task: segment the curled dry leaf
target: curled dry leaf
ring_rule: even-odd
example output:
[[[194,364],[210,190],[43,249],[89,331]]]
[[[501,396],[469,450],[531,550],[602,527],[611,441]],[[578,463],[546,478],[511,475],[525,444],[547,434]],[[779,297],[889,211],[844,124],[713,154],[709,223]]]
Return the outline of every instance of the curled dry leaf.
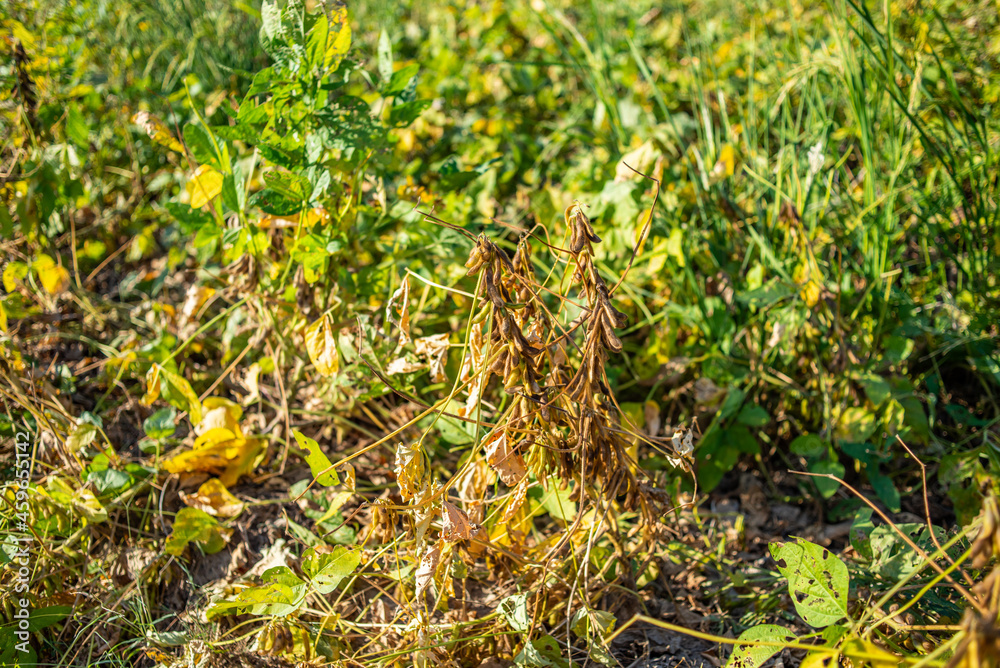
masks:
[[[442,500],[443,512],[443,526],[441,534],[441,538],[447,541],[470,540],[480,531],[481,527],[475,524],[471,523],[466,513],[446,500]]]
[[[422,452],[417,444],[409,446],[401,442],[397,448],[394,471],[400,491],[401,498],[405,501],[412,499],[423,487],[422,481],[424,477],[425,470]]]
[[[422,556],[415,576],[416,582],[416,599],[420,600],[424,592],[432,581],[435,572],[439,562],[443,543],[439,541],[435,546],[431,548]]]
[[[671,438],[674,456],[668,456],[668,460],[674,467],[685,467],[689,465],[693,458],[693,431],[687,430],[677,429]]]
[[[212,516],[219,517],[232,517],[240,513],[244,509],[244,504],[225,488],[218,478],[211,478],[200,486],[196,493],[190,494],[180,490],[179,494],[183,502],[188,506],[199,509]]]
[[[500,521],[501,524],[509,522],[521,507],[526,499],[529,482],[529,478],[524,478],[517,486],[509,498]]]
[[[400,330],[399,345],[405,345],[410,342],[409,303],[409,290],[408,275],[404,277],[400,287],[393,294],[386,307],[386,321],[397,325]],[[393,316],[394,309],[399,315],[398,319]]]
[[[191,284],[186,293],[184,302],[181,309],[179,323],[179,333],[182,338],[186,338],[193,334],[196,329],[196,314],[217,291],[212,288],[196,284]]]
[[[446,356],[449,346],[449,333],[440,334],[423,337],[415,340],[415,350],[417,355],[427,358],[433,382],[442,382],[446,380],[445,367]]]
[[[403,357],[399,357],[388,364],[385,369],[385,373],[388,375],[394,375],[410,373],[426,368],[426,364],[413,363],[407,360]]]
[[[339,369],[339,359],[336,342],[332,329],[329,315],[326,315],[312,324],[305,330],[305,343],[310,359],[321,374],[327,376],[335,375]]]
[[[528,473],[522,456],[511,448],[505,430],[497,429],[489,435],[484,443],[485,450],[488,462],[497,472],[505,484],[509,486],[517,485]]]

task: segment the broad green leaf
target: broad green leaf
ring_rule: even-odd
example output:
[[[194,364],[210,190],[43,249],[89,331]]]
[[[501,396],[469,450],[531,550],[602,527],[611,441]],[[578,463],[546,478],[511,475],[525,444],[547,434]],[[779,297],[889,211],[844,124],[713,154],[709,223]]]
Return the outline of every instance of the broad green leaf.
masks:
[[[866,441],[874,432],[876,428],[875,416],[864,407],[853,407],[845,409],[837,425],[835,433],[838,440],[854,443],[861,443]]]
[[[55,605],[31,610],[27,630],[31,633],[35,633],[40,630],[47,628],[61,621],[71,614],[73,609],[72,606],[62,605]]]
[[[870,537],[875,525],[871,522],[872,512],[871,508],[860,508],[856,514],[849,532],[849,538],[852,546],[862,559],[869,562],[873,559],[873,551]]]
[[[788,580],[790,594],[799,615],[810,625],[817,628],[828,626],[847,616],[847,599],[849,584],[848,567],[835,555],[825,548],[798,538],[795,543],[770,543],[769,548],[781,574]]]
[[[828,451],[828,445],[818,436],[814,434],[802,434],[793,440],[790,446],[791,452],[798,455],[809,458],[816,458],[821,456]]]
[[[389,124],[395,127],[403,127],[409,125],[417,119],[431,104],[431,100],[414,100],[400,105],[395,106],[390,110],[389,119]]]
[[[306,451],[306,460],[313,475],[319,484],[326,486],[336,485],[340,482],[331,462],[315,440],[305,436],[299,430],[293,430],[293,434],[299,446]]]
[[[734,650],[726,664],[726,668],[757,668],[767,661],[773,655],[782,649],[780,646],[762,645],[746,645],[736,644]],[[786,643],[796,641],[795,636],[786,628],[771,624],[763,624],[750,628],[741,633],[738,640],[742,641],[780,643]]]
[[[871,530],[870,541],[873,562],[871,568],[887,580],[896,581],[927,565],[925,560],[891,526],[881,525]],[[922,523],[904,523],[895,526],[917,545],[929,553],[936,550],[927,525]],[[945,531],[934,525],[935,537],[942,544],[948,540]]]
[[[866,374],[859,377],[858,381],[864,390],[870,401],[877,407],[882,405],[891,395],[892,391],[888,382],[883,378],[874,374]]]
[[[767,425],[771,419],[769,413],[761,406],[749,405],[744,405],[737,417],[737,421],[742,424],[752,427],[762,427]]]
[[[360,551],[342,546],[336,546],[332,552],[321,553],[312,548],[306,551],[302,560],[302,570],[310,580],[317,591],[322,594],[330,593],[348,576],[357,568],[361,560]]]
[[[830,474],[842,479],[845,473],[845,468],[838,462],[824,459],[810,462],[808,466],[808,470],[813,473],[822,474]],[[812,480],[818,489],[822,498],[827,499],[831,498],[840,487],[840,483],[829,478],[821,477],[813,477]]]
[[[110,468],[104,469],[90,472],[87,476],[87,481],[93,485],[98,494],[103,495],[110,495],[117,494],[127,489],[134,481],[132,476],[126,472]]]
[[[207,614],[210,619],[223,615],[248,613],[256,615],[265,615],[286,616],[294,612],[301,606],[308,592],[307,582],[296,576],[287,566],[279,566],[266,570],[262,576],[260,585],[247,588],[238,593],[233,599],[218,602],[208,609]]]
[[[206,554],[213,554],[222,550],[225,546],[231,531],[220,526],[216,519],[199,509],[187,507],[180,510],[176,516],[171,535],[167,538],[164,549],[169,555],[180,556],[183,552],[185,547],[191,542],[197,542]]]
[[[383,91],[383,95],[387,97],[399,94],[407,88],[410,82],[419,71],[419,65],[415,63],[411,63],[401,68],[392,74],[386,87]]]
[[[148,437],[155,439],[162,439],[173,435],[176,429],[176,410],[172,406],[167,408],[161,409],[154,413],[143,422],[143,430]]]
[[[223,171],[223,167],[220,163],[210,135],[200,124],[188,123],[184,128],[183,132],[185,144],[198,164],[209,166],[215,170]]]
[[[178,408],[187,412],[192,424],[196,425],[202,420],[202,405],[193,389],[185,378],[158,365],[154,365],[159,371],[159,389],[167,402]]]

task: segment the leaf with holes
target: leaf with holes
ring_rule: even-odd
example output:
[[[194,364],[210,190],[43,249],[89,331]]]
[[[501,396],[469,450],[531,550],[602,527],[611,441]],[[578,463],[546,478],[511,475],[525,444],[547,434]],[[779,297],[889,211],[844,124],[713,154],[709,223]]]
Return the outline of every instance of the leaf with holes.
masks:
[[[798,538],[795,543],[771,543],[769,548],[781,574],[788,580],[789,588],[796,610],[803,619],[813,627],[820,628],[831,625],[847,615],[847,597],[849,585],[848,567],[828,549]]]
[[[307,437],[297,430],[293,430],[293,434],[299,446],[307,452],[305,459],[318,483],[324,486],[330,486],[339,484],[339,479],[330,460],[323,452],[316,440]]]
[[[760,666],[782,648],[776,645],[749,645],[737,644],[727,663],[725,668],[756,668]],[[787,643],[792,642],[796,639],[788,630],[781,626],[770,624],[762,624],[748,629],[739,636],[738,640],[749,642]]]

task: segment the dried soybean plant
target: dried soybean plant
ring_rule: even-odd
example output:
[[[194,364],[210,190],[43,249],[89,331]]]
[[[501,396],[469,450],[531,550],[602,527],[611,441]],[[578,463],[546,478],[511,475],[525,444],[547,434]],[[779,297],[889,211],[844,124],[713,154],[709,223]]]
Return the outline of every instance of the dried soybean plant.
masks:
[[[672,439],[642,434],[624,422],[604,369],[611,355],[623,352],[617,331],[628,325],[628,317],[615,306],[613,292],[594,264],[595,245],[601,243],[580,203],[574,203],[565,210],[568,249],[542,242],[566,268],[558,288],[550,288],[537,277],[529,233],[519,238],[513,258],[485,233],[476,237],[466,265],[468,275],[478,277],[476,300],[467,329],[464,361],[453,391],[438,407],[449,405],[464,392],[465,401],[452,416],[488,428],[477,449],[464,458],[461,470],[442,486],[434,476],[421,442],[399,445],[394,466],[405,515],[410,515],[419,565],[416,571],[416,599],[420,602],[431,581],[442,583],[441,566],[457,554],[494,556],[494,564],[510,557],[514,531],[507,529],[532,516],[525,508],[530,486],[572,488],[564,497],[578,508],[575,517],[563,517],[568,530],[543,550],[533,552],[517,544],[512,550],[544,562],[556,557],[568,564],[559,548],[571,542],[575,549],[587,549],[604,535],[617,530],[618,522],[606,520],[615,509],[637,512],[645,541],[670,496],[647,481],[635,461],[637,442],[643,440],[686,467],[691,445],[690,433],[677,432]],[[488,498],[489,485],[498,476],[507,489]],[[535,616],[552,613],[549,605],[535,601]],[[648,219],[632,254],[632,261],[649,227]],[[592,589],[582,597],[588,607],[595,601]],[[441,519],[436,541],[431,527],[439,514]],[[564,593],[574,594],[568,583],[578,573],[563,580]],[[624,541],[614,538],[619,559]],[[522,577],[521,588],[532,585]],[[453,227],[427,214],[428,219]]]

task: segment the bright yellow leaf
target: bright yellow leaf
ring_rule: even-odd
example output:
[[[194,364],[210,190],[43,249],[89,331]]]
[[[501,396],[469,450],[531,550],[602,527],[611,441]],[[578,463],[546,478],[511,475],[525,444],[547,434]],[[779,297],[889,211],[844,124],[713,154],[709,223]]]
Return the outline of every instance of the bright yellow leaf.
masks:
[[[223,183],[223,175],[212,167],[202,164],[195,172],[186,185],[186,189],[190,197],[190,205],[197,210],[209,202],[221,192]]]
[[[305,342],[308,355],[320,374],[327,376],[335,375],[339,369],[339,358],[335,339],[328,314],[311,325],[305,330]]]
[[[348,20],[346,7],[342,5],[333,9],[330,14],[330,25],[324,62],[326,69],[336,68],[350,48],[352,37],[351,29]]]
[[[33,264],[33,267],[37,273],[44,289],[50,294],[58,294],[64,291],[68,287],[70,277],[68,272],[65,267],[57,264],[50,256],[43,254],[38,257]]]
[[[200,486],[197,492],[193,494],[188,494],[183,491],[179,492],[181,498],[186,505],[203,511],[212,516],[225,517],[232,517],[239,514],[244,509],[244,503],[238,499],[216,478],[211,478]]]

